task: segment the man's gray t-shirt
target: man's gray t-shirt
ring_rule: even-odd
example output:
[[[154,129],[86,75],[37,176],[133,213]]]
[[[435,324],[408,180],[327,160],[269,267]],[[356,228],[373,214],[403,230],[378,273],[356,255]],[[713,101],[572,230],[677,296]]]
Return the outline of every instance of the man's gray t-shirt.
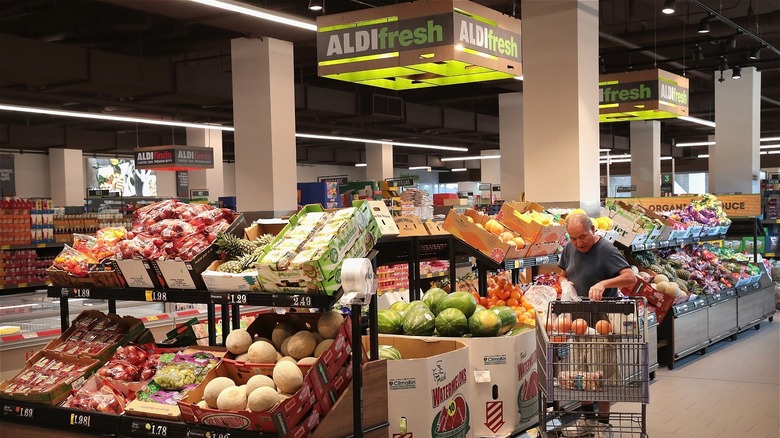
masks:
[[[600,281],[617,276],[622,269],[630,267],[627,261],[615,246],[603,238],[599,239],[587,253],[580,252],[570,242],[565,246],[560,258],[559,267],[566,271],[567,277],[573,284],[579,296],[587,297],[591,287]],[[617,296],[617,290],[613,288],[607,288],[602,296],[609,297]]]

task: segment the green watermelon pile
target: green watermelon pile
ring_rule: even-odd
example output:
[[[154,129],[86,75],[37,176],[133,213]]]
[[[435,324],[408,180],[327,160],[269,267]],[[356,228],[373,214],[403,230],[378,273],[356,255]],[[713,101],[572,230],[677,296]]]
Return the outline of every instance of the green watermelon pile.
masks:
[[[478,305],[474,297],[468,292],[455,292],[448,294],[440,288],[432,288],[425,293],[421,300],[409,303],[396,302],[390,308],[378,311],[378,325],[380,334],[399,334],[417,336],[461,337],[465,336],[482,337],[490,337],[502,335],[512,329],[517,322],[516,314],[511,308],[504,306],[495,307],[488,309]]]

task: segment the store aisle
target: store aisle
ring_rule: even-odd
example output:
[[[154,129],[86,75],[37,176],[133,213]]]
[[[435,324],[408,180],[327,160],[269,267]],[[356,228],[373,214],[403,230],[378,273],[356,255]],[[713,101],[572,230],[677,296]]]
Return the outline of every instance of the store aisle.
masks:
[[[780,320],[771,323],[763,322],[759,331],[751,329],[740,334],[736,342],[723,341],[710,348],[704,356],[694,355],[677,362],[673,371],[662,365],[657,371],[655,380],[651,382],[650,391],[651,402],[648,408],[648,433],[650,438],[780,438]],[[620,410],[621,406],[617,405],[614,410]]]

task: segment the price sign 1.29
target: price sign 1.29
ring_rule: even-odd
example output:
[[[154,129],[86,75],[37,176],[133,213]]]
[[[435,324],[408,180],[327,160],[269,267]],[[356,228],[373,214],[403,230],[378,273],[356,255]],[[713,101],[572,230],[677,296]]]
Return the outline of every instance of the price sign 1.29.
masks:
[[[227,299],[229,304],[247,304],[247,300],[248,300],[247,294],[239,293],[231,293],[227,295]]]

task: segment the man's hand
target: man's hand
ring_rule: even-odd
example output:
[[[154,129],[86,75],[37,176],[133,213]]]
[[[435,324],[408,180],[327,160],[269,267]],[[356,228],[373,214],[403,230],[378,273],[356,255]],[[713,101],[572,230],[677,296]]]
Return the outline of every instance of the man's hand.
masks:
[[[589,293],[589,299],[592,301],[599,301],[601,300],[605,290],[605,287],[599,282],[590,288]]]

